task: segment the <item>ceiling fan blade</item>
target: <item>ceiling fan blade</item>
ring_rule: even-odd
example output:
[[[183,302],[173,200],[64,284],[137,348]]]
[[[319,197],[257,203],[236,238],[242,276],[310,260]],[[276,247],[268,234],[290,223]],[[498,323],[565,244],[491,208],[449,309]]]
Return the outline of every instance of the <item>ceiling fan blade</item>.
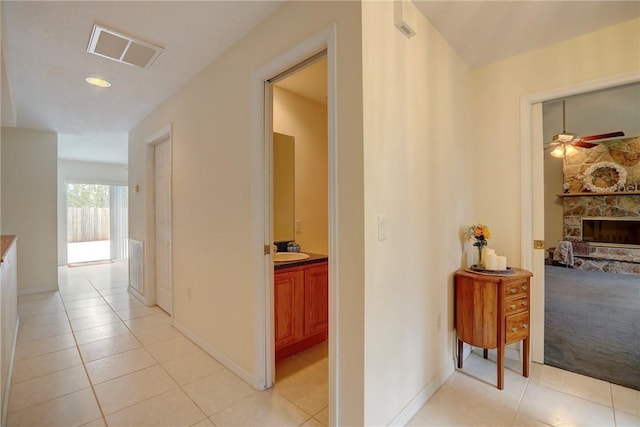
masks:
[[[592,148],[597,146],[599,144],[596,144],[588,142],[583,142],[582,140],[578,140],[575,142],[571,144],[576,147],[587,148]]]
[[[624,132],[620,131],[616,131],[618,132],[614,132],[602,134],[586,136],[578,139],[581,142],[594,141],[603,139],[607,139],[612,138],[621,137],[625,136]]]

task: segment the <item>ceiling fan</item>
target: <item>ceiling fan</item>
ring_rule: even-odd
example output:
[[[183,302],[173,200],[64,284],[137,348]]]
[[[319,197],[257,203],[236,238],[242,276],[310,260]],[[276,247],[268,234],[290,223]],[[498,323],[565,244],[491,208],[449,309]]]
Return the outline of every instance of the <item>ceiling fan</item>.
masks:
[[[625,136],[624,132],[620,131],[602,134],[586,136],[579,139],[575,133],[567,132],[565,124],[565,102],[563,99],[562,104],[562,109],[563,131],[552,138],[552,142],[545,144],[544,150],[554,149],[549,154],[555,157],[562,158],[575,154],[579,151],[575,147],[587,148],[592,148],[605,141]]]

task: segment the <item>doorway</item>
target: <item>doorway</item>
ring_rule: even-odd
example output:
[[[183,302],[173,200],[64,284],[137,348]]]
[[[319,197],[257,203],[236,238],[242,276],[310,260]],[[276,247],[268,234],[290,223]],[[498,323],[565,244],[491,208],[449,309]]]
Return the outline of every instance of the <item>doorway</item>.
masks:
[[[274,133],[271,145],[272,216],[271,227],[273,231],[271,240],[277,244],[279,252],[286,251],[286,244],[295,243],[303,254],[310,254],[307,263],[294,262],[290,268],[287,263],[278,262],[272,279],[274,308],[272,321],[274,326],[275,389],[323,424],[328,425],[329,414],[328,330],[328,262],[329,248],[328,169],[327,52],[320,52],[269,81],[268,91],[271,95],[271,126]]]
[[[620,75],[578,84],[572,86],[526,95],[521,98],[521,150],[524,154],[521,158],[521,267],[533,272],[536,284],[532,287],[531,342],[531,358],[533,362],[544,363],[544,334],[545,308],[544,299],[545,291],[544,274],[545,250],[534,250],[532,243],[534,239],[544,240],[544,209],[535,208],[544,205],[544,170],[542,148],[544,142],[542,102],[548,101],[574,95],[640,82],[637,73],[626,73]]]
[[[128,236],[128,198],[126,186],[96,183],[66,182],[67,265],[72,266],[89,263],[108,262],[114,259],[124,259],[128,257],[126,241]]]

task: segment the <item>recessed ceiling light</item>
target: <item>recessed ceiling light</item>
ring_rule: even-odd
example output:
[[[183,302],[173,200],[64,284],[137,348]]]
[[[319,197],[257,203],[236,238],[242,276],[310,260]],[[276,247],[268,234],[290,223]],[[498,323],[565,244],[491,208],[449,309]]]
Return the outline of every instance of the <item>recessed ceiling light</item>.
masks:
[[[85,80],[88,84],[99,87],[106,88],[110,87],[111,83],[103,79],[98,78],[94,77],[86,77]]]

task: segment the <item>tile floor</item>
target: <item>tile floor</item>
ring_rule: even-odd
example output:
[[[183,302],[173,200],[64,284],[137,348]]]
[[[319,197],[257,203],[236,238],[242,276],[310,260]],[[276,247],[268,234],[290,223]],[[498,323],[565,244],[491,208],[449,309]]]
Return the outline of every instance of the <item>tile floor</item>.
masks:
[[[197,347],[171,326],[169,317],[157,307],[145,307],[127,293],[126,262],[73,268],[61,267],[59,271],[60,291],[22,296],[19,300],[20,329],[15,357],[7,427],[45,425],[88,426],[328,426],[327,347],[323,344],[277,364],[277,386],[265,392],[257,392]],[[535,363],[529,380],[518,374],[519,363],[507,360],[504,392],[495,389],[495,364],[473,353],[465,362],[464,370],[455,372],[410,422],[409,426],[640,426],[640,392]]]

